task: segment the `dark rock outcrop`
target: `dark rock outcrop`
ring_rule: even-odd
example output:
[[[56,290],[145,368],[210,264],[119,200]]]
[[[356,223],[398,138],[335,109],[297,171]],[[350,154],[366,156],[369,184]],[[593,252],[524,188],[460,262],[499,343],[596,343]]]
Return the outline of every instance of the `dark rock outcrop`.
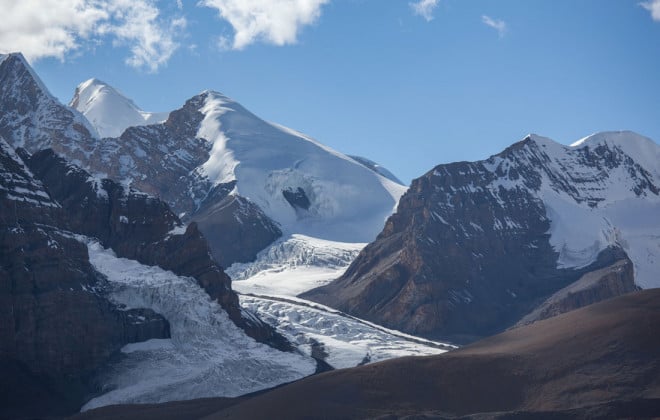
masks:
[[[256,258],[257,253],[272,243],[281,236],[282,232],[276,223],[266,216],[260,208],[250,201],[240,196],[230,194],[237,182],[233,181],[225,184],[220,184],[213,188],[207,197],[201,204],[192,217],[206,237],[208,241],[214,257],[223,267],[227,267],[236,262],[250,262]]]
[[[137,308],[135,309],[122,310],[120,314],[123,326],[124,336],[123,341],[127,343],[141,342],[153,338],[166,338],[171,336],[170,325],[168,321],[161,315],[148,308]]]
[[[288,188],[282,191],[283,196],[287,201],[294,209],[307,210],[309,209],[311,203],[305,192],[301,187],[297,187],[295,190],[292,188]]]
[[[583,275],[579,280],[554,294],[529,314],[523,317],[517,324],[519,326],[528,324],[586,306],[598,302],[638,290],[634,280],[633,263],[626,258],[617,261],[613,264],[604,268]]]

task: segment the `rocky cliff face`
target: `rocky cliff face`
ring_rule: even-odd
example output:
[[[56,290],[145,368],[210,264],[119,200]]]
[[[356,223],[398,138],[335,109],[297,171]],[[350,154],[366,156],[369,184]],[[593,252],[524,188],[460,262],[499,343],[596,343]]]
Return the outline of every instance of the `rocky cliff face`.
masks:
[[[585,273],[608,266],[623,256],[622,248],[633,255],[649,243],[623,222],[621,203],[631,206],[636,203],[651,215],[657,206],[660,177],[656,162],[642,165],[645,153],[637,153],[634,149],[655,151],[652,142],[630,135],[632,139],[626,144],[614,133],[614,141],[598,139],[580,147],[568,148],[542,138],[531,136],[485,161],[470,163],[464,162],[441,165],[414,181],[376,241],[366,247],[342,277],[329,285],[307,293],[303,296],[384,325],[416,334],[465,341],[494,333],[514,324],[552,294],[576,281]],[[657,218],[638,221],[652,233],[658,229]],[[646,260],[638,259],[636,263],[645,268]]]
[[[264,249],[283,234],[278,225],[265,215],[261,209],[249,200],[242,197],[228,194],[235,182],[222,184],[214,188],[195,213],[193,218],[208,239],[214,257],[222,266],[227,267],[236,262],[252,260],[258,251]]]
[[[66,212],[8,144],[0,138],[0,354],[3,382],[14,383],[30,382],[25,387],[44,387],[59,390],[59,397],[48,399],[43,405],[35,404],[31,396],[19,395],[4,402],[2,411],[15,409],[17,413],[37,415],[54,414],[80,404],[91,390],[84,381],[125,344],[130,342],[169,337],[169,324],[165,319],[149,310],[122,311],[104,297],[104,278],[94,271],[90,264],[86,246],[77,240],[68,229],[68,220]],[[15,395],[16,389],[10,389],[2,394]]]
[[[84,117],[75,110],[62,106],[48,91],[27,63],[21,54],[9,54],[0,61],[0,101],[2,112],[0,116],[0,134],[12,147],[22,147],[33,152],[49,147],[53,148],[59,153],[67,154],[71,160],[84,161],[94,148],[95,131]]]

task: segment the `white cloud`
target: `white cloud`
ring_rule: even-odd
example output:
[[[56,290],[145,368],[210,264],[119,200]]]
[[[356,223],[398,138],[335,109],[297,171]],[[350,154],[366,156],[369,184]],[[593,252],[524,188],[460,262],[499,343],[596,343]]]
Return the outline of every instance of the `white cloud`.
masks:
[[[185,19],[181,18],[166,22],[159,19],[159,11],[153,0],[0,0],[0,10],[2,10],[2,23],[0,27],[0,52],[21,51],[30,61],[45,57],[55,57],[63,60],[67,54],[80,49],[87,43],[96,44],[102,42],[104,37],[109,36],[115,45],[127,45],[132,53],[125,61],[129,66],[155,71],[167,61],[178,47],[174,39],[175,34],[185,27]]]
[[[638,4],[650,12],[651,12],[651,16],[654,21],[660,21],[660,0],[650,0]]]
[[[503,21],[498,19],[494,19],[486,15],[482,15],[482,22],[489,27],[493,28],[497,31],[500,38],[503,37],[507,30],[507,24]]]
[[[423,17],[425,20],[430,21],[433,19],[433,11],[437,6],[440,0],[420,0],[414,3],[409,3],[410,6],[415,14]]]
[[[301,28],[314,23],[321,16],[321,7],[331,0],[200,0],[200,5],[216,9],[219,13],[221,18],[227,21],[233,28],[235,32],[233,42],[221,37],[221,43],[234,49],[240,50],[253,43],[260,41],[280,46],[295,43],[299,32]]]

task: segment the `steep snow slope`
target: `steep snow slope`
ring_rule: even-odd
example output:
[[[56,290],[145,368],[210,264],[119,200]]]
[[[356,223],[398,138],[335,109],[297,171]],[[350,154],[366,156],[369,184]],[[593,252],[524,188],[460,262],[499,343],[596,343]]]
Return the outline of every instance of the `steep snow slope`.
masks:
[[[83,409],[88,409],[109,404],[159,402],[216,396],[237,396],[301,378],[313,373],[317,367],[314,360],[301,354],[281,352],[252,340],[232,322],[218,304],[212,301],[193,279],[178,276],[157,267],[145,266],[135,261],[116,257],[112,251],[104,249],[95,241],[80,237],[87,244],[92,265],[109,279],[110,299],[128,308],[143,307],[152,309],[166,317],[170,323],[172,338],[167,340],[153,340],[128,345],[122,349],[125,357],[110,368],[105,377],[106,393],[90,401]]]
[[[373,239],[396,204],[405,187],[377,174],[350,158],[329,148],[306,136],[290,129],[263,121],[229,98],[216,92],[206,92],[204,104],[200,111],[204,114],[197,136],[206,139],[211,146],[209,159],[201,165],[200,173],[214,185],[237,181],[233,193],[246,197],[259,206],[267,215],[281,224],[285,233],[297,233],[330,240],[350,242],[364,242]]]
[[[142,127],[134,127],[124,130],[123,118],[135,122],[140,112],[131,102],[108,86],[93,80],[81,84],[72,103],[90,117],[98,115],[99,121],[123,132],[120,139],[106,139],[100,143],[87,163],[93,170],[124,180],[140,190],[159,195],[168,201],[176,212],[194,221],[196,209],[208,208],[230,196],[240,196],[259,207],[269,218],[280,224],[285,234],[298,233],[325,239],[352,242],[365,242],[373,239],[406,188],[384,177],[352,159],[290,129],[262,120],[231,99],[217,92],[207,91],[190,99],[180,110],[173,111],[166,123]],[[222,195],[214,193],[218,190],[229,190]]]
[[[127,127],[163,123],[170,113],[152,113],[143,111],[131,100],[109,85],[97,79],[90,79],[77,86],[73,97],[68,106],[77,110],[85,116],[94,127],[101,137],[119,137]]]

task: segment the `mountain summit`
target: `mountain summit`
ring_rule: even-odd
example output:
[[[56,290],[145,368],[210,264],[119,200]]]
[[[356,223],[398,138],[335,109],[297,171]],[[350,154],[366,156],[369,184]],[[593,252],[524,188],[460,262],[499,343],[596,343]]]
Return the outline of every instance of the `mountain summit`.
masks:
[[[68,105],[77,110],[85,116],[94,127],[101,137],[119,137],[127,127],[138,126],[161,123],[167,119],[169,113],[152,113],[143,111],[132,101],[116,89],[104,82],[93,78],[82,83],[77,86],[73,97]]]

